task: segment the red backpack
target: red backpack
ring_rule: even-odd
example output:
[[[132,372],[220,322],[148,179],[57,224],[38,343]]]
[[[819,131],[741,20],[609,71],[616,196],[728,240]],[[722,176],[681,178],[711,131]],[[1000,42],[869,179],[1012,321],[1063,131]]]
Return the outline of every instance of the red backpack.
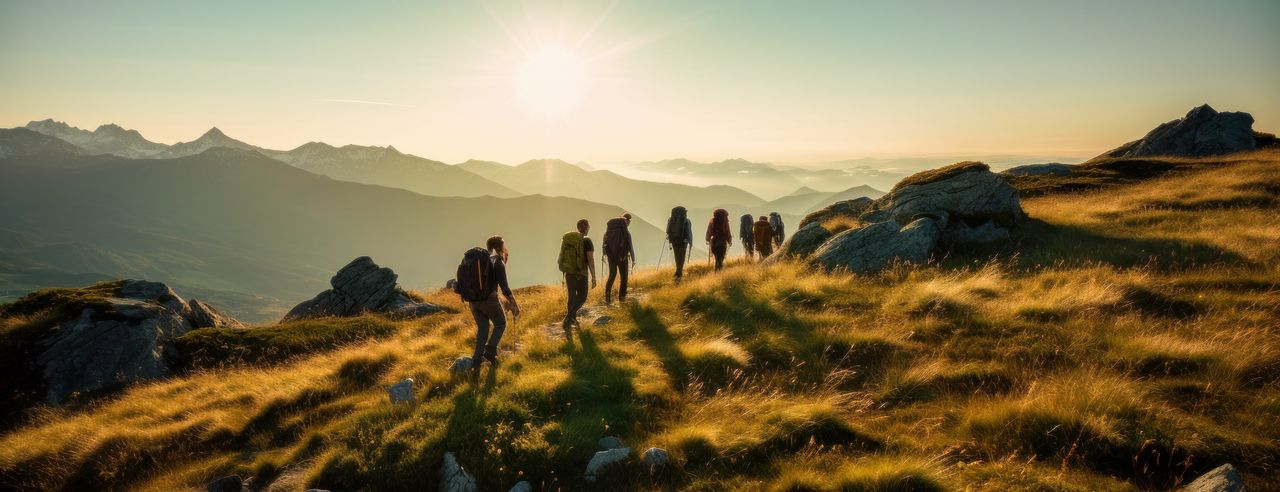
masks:
[[[728,219],[729,215],[726,209],[716,209],[713,214],[711,225],[711,242],[724,243],[731,241],[732,233]]]

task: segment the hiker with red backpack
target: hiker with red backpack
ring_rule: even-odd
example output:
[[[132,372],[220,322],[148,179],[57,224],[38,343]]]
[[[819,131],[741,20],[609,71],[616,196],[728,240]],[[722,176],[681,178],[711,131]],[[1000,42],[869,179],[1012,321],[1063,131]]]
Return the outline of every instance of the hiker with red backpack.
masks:
[[[685,259],[687,254],[692,249],[692,235],[691,222],[687,217],[687,209],[681,205],[673,208],[666,227],[666,237],[673,250],[675,261],[675,273],[674,277],[677,281],[682,278]]]
[[[505,266],[508,258],[508,253],[502,236],[493,236],[487,240],[485,249],[473,248],[465,253],[456,275],[454,289],[469,306],[477,327],[471,370],[473,377],[478,375],[482,362],[488,360],[493,368],[498,364],[497,348],[507,325],[503,305],[498,296],[499,289],[506,300],[513,317],[518,317],[521,311],[508,284]]]
[[[628,227],[631,221],[631,214],[625,212],[623,216],[610,219],[607,224],[603,240],[603,254],[608,263],[609,275],[606,281],[605,303],[610,305],[613,285],[616,277],[620,277],[618,299],[620,303],[625,301],[630,267],[635,267],[635,254],[631,236]]]
[[[585,219],[580,219],[576,225],[576,230],[565,233],[562,237],[562,243],[558,263],[559,269],[564,275],[567,294],[567,311],[562,326],[567,339],[571,339],[571,328],[577,324],[577,313],[587,299],[588,291],[588,272],[590,276],[590,289],[596,286],[596,271],[594,267],[592,240],[586,235],[589,231],[589,222]]]
[[[706,241],[710,248],[710,252],[715,258],[715,271],[722,270],[724,258],[728,249],[732,244],[732,232],[729,222],[727,209],[717,209],[713,212],[713,216],[709,222],[706,233]]]

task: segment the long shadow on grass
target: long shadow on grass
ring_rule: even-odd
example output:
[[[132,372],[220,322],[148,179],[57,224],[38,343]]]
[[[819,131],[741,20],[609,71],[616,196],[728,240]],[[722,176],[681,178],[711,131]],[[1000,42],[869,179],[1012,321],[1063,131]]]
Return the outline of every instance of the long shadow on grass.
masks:
[[[753,296],[742,283],[725,283],[716,295],[694,295],[685,300],[682,307],[692,314],[700,314],[707,320],[725,324],[735,339],[743,341],[754,363],[769,366],[792,367],[794,352],[807,346],[813,328],[792,312],[784,312],[776,308],[764,296]]]
[[[1015,232],[1013,242],[951,249],[942,262],[943,267],[970,267],[974,261],[1016,253],[1018,265],[1024,268],[1049,265],[1078,266],[1100,263],[1121,267],[1149,266],[1161,269],[1173,269],[1198,264],[1252,264],[1247,259],[1227,250],[1203,243],[1164,239],[1120,237],[1100,233],[1083,227],[1053,224],[1037,219],[1030,219]]]
[[[689,367],[688,362],[679,349],[673,336],[654,308],[636,304],[631,306],[630,313],[636,327],[636,332],[639,336],[658,356],[674,388],[684,388],[688,383],[688,377]]]

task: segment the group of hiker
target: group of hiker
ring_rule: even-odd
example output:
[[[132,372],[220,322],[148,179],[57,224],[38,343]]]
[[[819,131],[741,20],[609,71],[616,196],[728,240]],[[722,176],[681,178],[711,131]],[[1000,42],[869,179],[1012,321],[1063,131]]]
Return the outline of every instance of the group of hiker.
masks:
[[[469,306],[477,327],[472,363],[473,374],[477,374],[484,361],[497,366],[497,348],[506,327],[506,311],[518,318],[520,310],[507,281],[506,266],[509,256],[502,236],[494,236],[487,239],[485,248],[473,248],[465,253],[453,284],[454,290]],[[586,301],[589,290],[596,287],[595,248],[589,235],[591,223],[586,219],[579,219],[574,230],[563,234],[557,264],[563,275],[567,296],[566,313],[562,323],[566,338],[571,337],[571,329],[578,325],[577,314]],[[607,220],[602,242],[602,264],[608,267],[604,304],[612,304],[613,284],[618,280],[617,300],[625,303],[630,270],[636,265],[636,255],[629,229],[631,213]],[[742,215],[739,236],[747,258],[767,258],[784,240],[784,225],[779,214],[774,212],[767,216]],[[692,224],[683,206],[674,207],[666,228],[666,238],[675,259],[675,278],[680,281],[688,254],[692,251]],[[720,270],[733,239],[728,210],[716,209],[709,221],[704,239],[715,262],[715,270]]]
[[[742,244],[745,256],[749,259],[754,259],[757,255],[761,261],[771,255],[775,247],[780,247],[785,238],[784,224],[780,215],[776,211],[767,216],[759,216],[757,220],[750,214],[741,215],[738,237]],[[716,209],[708,223],[705,240],[709,247],[709,254],[715,258],[715,270],[722,270],[725,257],[733,242],[733,235],[729,221],[729,212],[724,209]],[[685,243],[690,234],[690,225],[684,207],[676,207],[673,211],[667,227],[667,237],[675,251],[676,271],[675,276],[678,280],[682,276],[685,253],[692,246]],[[682,223],[685,232],[678,233]]]

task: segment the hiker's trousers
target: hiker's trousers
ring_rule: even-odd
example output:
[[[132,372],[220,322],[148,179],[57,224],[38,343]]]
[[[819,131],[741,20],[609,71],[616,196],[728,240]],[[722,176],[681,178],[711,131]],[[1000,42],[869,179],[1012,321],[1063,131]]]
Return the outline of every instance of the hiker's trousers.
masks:
[[[616,259],[610,256],[606,255],[609,271],[609,275],[606,284],[605,295],[607,300],[610,297],[615,279],[615,278],[621,276],[618,296],[619,301],[625,300],[627,289],[629,271],[627,258]]]
[[[683,273],[683,267],[686,259],[687,247],[687,242],[681,241],[671,242],[675,261],[675,277],[682,277]]]
[[[710,246],[711,252],[715,259],[715,270],[720,270],[723,266],[724,259],[727,252],[728,246],[728,242],[719,242],[713,241]]]
[[[567,305],[566,321],[572,321],[576,320],[577,311],[585,304],[588,293],[588,279],[585,275],[565,274],[565,280],[568,298]]]
[[[504,311],[498,297],[498,293],[494,292],[488,299],[470,303],[470,309],[477,326],[477,330],[473,355],[473,367],[478,366],[482,356],[496,357],[498,345],[505,330],[506,323]],[[489,328],[492,323],[492,332]]]
[[[749,258],[752,258],[754,253],[753,244],[754,237],[746,237],[740,238],[744,249],[744,255]]]
[[[760,259],[763,260],[770,256],[772,253],[773,246],[771,241],[767,240],[763,242],[755,245],[756,249],[760,256]]]

